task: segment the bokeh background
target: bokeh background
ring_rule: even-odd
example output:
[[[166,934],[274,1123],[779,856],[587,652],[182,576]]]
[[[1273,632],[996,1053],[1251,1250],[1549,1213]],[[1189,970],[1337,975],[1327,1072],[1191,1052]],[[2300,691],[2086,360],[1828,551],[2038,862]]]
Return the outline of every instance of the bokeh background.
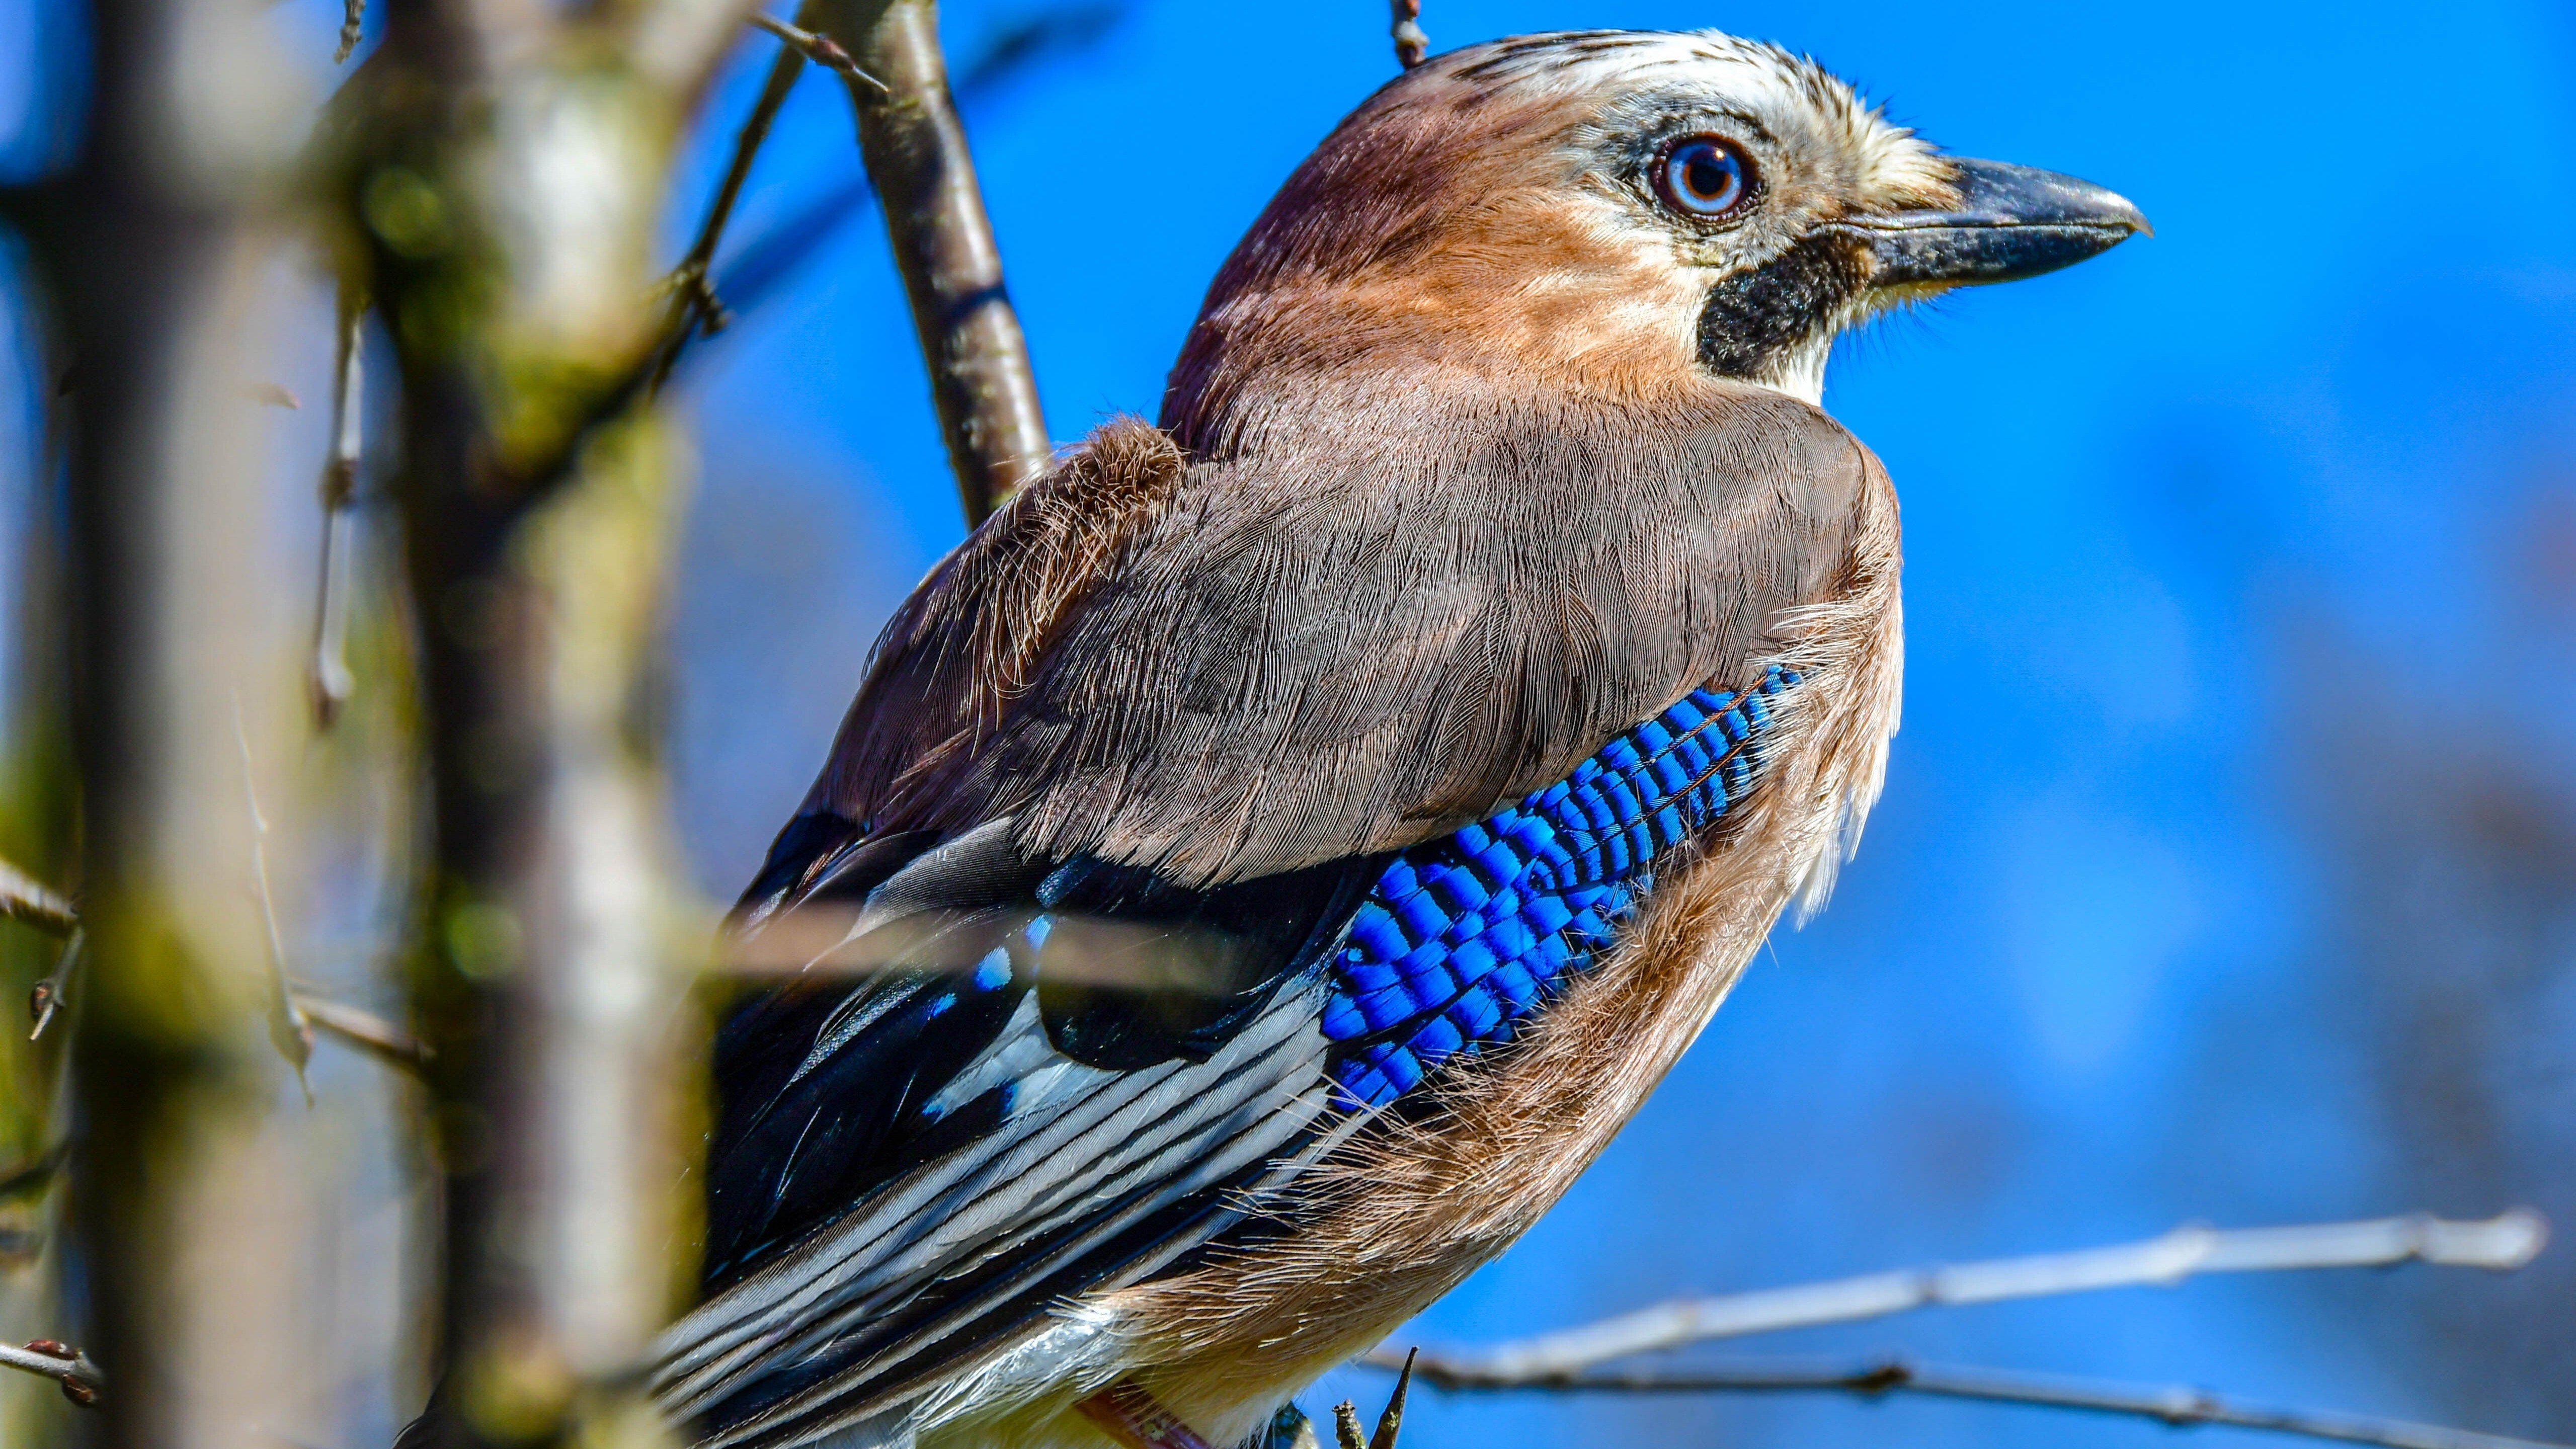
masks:
[[[1552,1328],[1669,1296],[2123,1240],[2196,1218],[2231,1226],[2535,1205],[2576,1231],[2576,10],[2560,3],[2087,5],[1428,0],[1435,49],[1535,28],[1714,25],[1814,53],[1947,149],[2072,171],[2136,199],[2158,232],[2067,273],[1955,298],[1854,340],[1835,361],[1826,403],[1889,464],[1907,510],[1909,689],[1887,794],[1829,912],[1777,940],[1645,1113],[1535,1233],[1425,1316],[1409,1337],[1463,1343]],[[806,785],[886,613],[962,532],[900,289],[872,214],[817,230],[813,210],[860,179],[843,97],[809,73],[764,154],[733,236],[796,240],[681,382],[700,469],[672,620],[676,803],[691,870],[709,897],[729,898]],[[961,71],[1043,19],[1046,48],[963,88],[968,124],[1056,438],[1155,402],[1206,279],[1293,163],[1393,69],[1380,5],[1134,3],[1048,12],[1025,0],[949,0],[946,36]],[[1742,1343],[1741,1354],[1873,1354],[2215,1387],[2252,1397],[2576,1440],[2576,1241],[2511,1278],[2447,1270],[2259,1277],[1937,1313]],[[2145,1445],[2171,1431],[2022,1410],[1832,1398],[1456,1399],[1424,1394],[1405,1426],[1411,1449],[1584,1445]],[[81,28],[71,0],[0,0],[0,167],[23,178],[63,153]],[[385,1206],[331,1231],[347,1319],[389,1343],[402,1161],[348,1118],[353,1188]],[[279,607],[303,609],[320,408],[279,418]],[[0,480],[14,518],[39,494],[23,285],[9,273]],[[767,59],[760,41],[729,72],[672,207],[675,256]],[[415,1391],[389,1374],[359,1378],[306,1432],[332,1449],[381,1443]],[[307,273],[277,283],[316,323],[279,372],[307,400],[327,395],[327,291]],[[337,3],[287,0],[274,13],[315,67],[292,83],[321,94]],[[1308,1400],[1381,1399],[1384,1376],[1352,1370]],[[368,1065],[323,1062],[320,1083],[366,1102]],[[364,898],[309,928],[362,936]]]

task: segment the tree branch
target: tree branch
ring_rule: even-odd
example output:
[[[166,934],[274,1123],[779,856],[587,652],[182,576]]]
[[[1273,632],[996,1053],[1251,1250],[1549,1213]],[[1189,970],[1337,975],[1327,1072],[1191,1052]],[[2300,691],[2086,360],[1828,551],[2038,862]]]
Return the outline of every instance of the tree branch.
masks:
[[[933,0],[816,0],[825,30],[854,42],[859,65],[888,88],[883,92],[849,79],[865,165],[882,201],[898,267],[904,277],[947,447],[970,527],[1048,463],[1050,450],[1022,329],[1006,293],[1001,264],[965,137],[950,96]]]
[[[68,938],[79,928],[77,910],[69,900],[38,882],[17,867],[0,859],[0,914],[59,938]]]
[[[659,393],[689,342],[699,334],[712,336],[727,324],[727,314],[708,277],[718,246],[759,151],[804,69],[806,52],[793,44],[781,46],[752,110],[739,129],[729,164],[689,249],[666,282],[672,293],[663,342],[654,355],[649,380],[642,389],[648,397]],[[799,21],[809,18],[810,0],[798,13]]]
[[[52,1379],[61,1385],[66,1398],[83,1407],[95,1406],[105,1381],[96,1363],[80,1350],[51,1340],[37,1340],[21,1348],[0,1342],[0,1366]]]
[[[1880,1317],[1938,1305],[1959,1305],[2145,1285],[2169,1286],[2195,1274],[2424,1263],[2512,1270],[2531,1262],[2547,1241],[2546,1222],[2530,1209],[2516,1209],[2485,1221],[2455,1222],[2418,1215],[2347,1223],[2226,1231],[2191,1224],[2142,1242],[2081,1251],[1900,1271],[1746,1293],[1674,1301],[1566,1330],[1472,1350],[1429,1353],[1423,1359],[1424,1373],[1518,1382],[1576,1372],[1610,1360],[1715,1339]],[[1382,1346],[1367,1361],[1392,1368],[1396,1359]]]
[[[1421,64],[1427,57],[1429,41],[1418,22],[1421,12],[1421,0],[1390,0],[1391,18],[1391,37],[1400,67],[1409,70]]]
[[[816,198],[745,245],[710,290],[727,323],[759,305],[777,284],[873,200],[874,191],[863,174]],[[980,98],[987,97],[1034,62],[1056,53],[1090,44],[1107,31],[1124,13],[1116,5],[1083,5],[1039,13],[1001,31],[966,64],[954,87],[961,110],[971,112]],[[792,52],[782,57],[802,66],[802,57]]]
[[[749,23],[781,40],[786,46],[826,69],[890,95],[892,90],[882,81],[862,69],[843,47],[827,35],[807,30],[762,13],[756,13],[749,18]]]
[[[1517,1391],[1663,1393],[1844,1391],[1874,1398],[1895,1394],[2079,1411],[2152,1420],[2176,1427],[2219,1425],[2396,1449],[2564,1449],[2568,1446],[2365,1416],[2254,1406],[2184,1386],[2149,1387],[2008,1373],[1984,1369],[1917,1367],[1896,1359],[1849,1368],[1750,1364],[1719,1368],[1663,1371],[1581,1371],[1527,1376],[1482,1372],[1426,1357],[1415,1371],[1422,1379],[1451,1392]]]
[[[515,49],[485,21],[509,7],[427,6],[401,13],[377,54],[391,91],[422,98],[416,113],[389,116],[340,195],[369,232],[371,287],[401,378],[399,498],[409,584],[418,609],[422,732],[431,769],[425,919],[411,968],[411,1020],[435,1054],[426,1063],[445,1220],[435,1351],[444,1377],[416,1441],[444,1446],[650,1442],[648,1409],[629,1371],[662,1322],[675,1267],[681,1074],[670,1061],[675,946],[650,672],[680,491],[657,421],[620,418],[662,341],[656,314],[637,309],[666,173],[703,35],[739,36],[732,0],[657,0],[568,17],[561,42]],[[438,197],[453,240],[429,251],[383,224],[367,190],[392,169],[422,178]],[[604,29],[633,13],[666,39],[620,47]],[[583,179],[578,206],[557,195],[565,175]]]
[[[427,1045],[385,1019],[363,1009],[298,992],[296,1000],[305,1022],[318,1032],[410,1074],[418,1077],[435,1057]]]

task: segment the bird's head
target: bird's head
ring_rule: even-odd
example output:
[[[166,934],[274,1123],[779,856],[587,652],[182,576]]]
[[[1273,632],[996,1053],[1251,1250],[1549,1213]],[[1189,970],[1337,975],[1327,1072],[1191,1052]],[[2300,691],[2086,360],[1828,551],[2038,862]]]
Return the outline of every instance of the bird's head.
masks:
[[[1190,447],[1220,445],[1267,401],[1308,406],[1316,389],[1409,387],[1440,371],[1504,372],[1604,398],[1650,400],[1719,376],[1817,399],[1833,338],[1881,311],[1958,286],[2033,276],[2099,253],[2147,225],[2131,203],[2097,186],[2040,170],[1942,155],[1807,58],[1716,33],[1580,32],[1504,39],[1436,57],[1391,82],[1342,123],[1293,174],[1220,272],[1173,375],[1164,418]]]

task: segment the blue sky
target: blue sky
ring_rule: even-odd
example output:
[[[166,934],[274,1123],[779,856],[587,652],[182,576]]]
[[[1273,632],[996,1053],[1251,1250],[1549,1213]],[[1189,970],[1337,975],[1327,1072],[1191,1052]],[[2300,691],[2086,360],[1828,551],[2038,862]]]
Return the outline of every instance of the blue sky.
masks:
[[[1424,1341],[1476,1340],[1552,1327],[1660,1297],[2148,1235],[2188,1218],[2251,1223],[2544,1204],[2576,1227],[2576,912],[2545,847],[2488,847],[2496,811],[2565,840],[2576,802],[2576,12],[2562,3],[2055,5],[1428,3],[1435,48],[1544,27],[1717,25],[1814,53],[1947,149],[2075,172],[2137,200],[2158,232],[2067,273],[1958,297],[1857,340],[1836,360],[1826,404],[1885,458],[1905,502],[1909,687],[1887,795],[1830,911],[1775,944],[1641,1119],[1526,1242],[1424,1317]],[[682,395],[704,465],[673,619],[680,685],[675,767],[689,855],[708,892],[729,896],[806,784],[883,615],[962,531],[898,287],[873,217],[853,225],[700,357]],[[1055,437],[1069,440],[1114,411],[1153,412],[1165,369],[1215,266],[1298,157],[1392,70],[1378,3],[1220,5],[1138,2],[1095,42],[981,97],[968,122]],[[2251,1395],[2573,1439],[2576,1329],[2563,1247],[2532,1274],[2242,1280],[1938,1314],[1741,1346],[1744,1353],[1873,1353],[2215,1386]],[[2008,1410],[1832,1400],[1426,1400],[1407,1423],[1412,1449],[1666,1443],[1826,1446],[2160,1443],[2166,1430]],[[755,174],[737,238],[857,173],[841,97],[809,80]],[[754,44],[720,92],[673,209],[681,236],[766,56]],[[1029,6],[951,0],[946,34],[961,57]],[[280,13],[325,55],[338,6],[291,0]],[[22,46],[35,0],[0,0],[0,55]],[[26,71],[0,65],[0,128],[25,110]],[[1318,1397],[1382,1395],[1376,1376],[1350,1373]]]

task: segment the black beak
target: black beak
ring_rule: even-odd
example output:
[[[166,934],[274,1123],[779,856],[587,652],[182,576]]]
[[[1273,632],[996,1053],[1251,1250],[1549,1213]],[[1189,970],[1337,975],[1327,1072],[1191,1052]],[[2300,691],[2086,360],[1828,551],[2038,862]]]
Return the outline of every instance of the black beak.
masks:
[[[2012,164],[1963,158],[1954,162],[1960,173],[1961,205],[1957,210],[1912,212],[1849,220],[1838,225],[1863,241],[1876,263],[1871,285],[1883,288],[1907,284],[1968,285],[2018,280],[2062,268],[2095,255],[2140,232],[2152,230],[2135,205],[2111,191],[2065,175]]]

